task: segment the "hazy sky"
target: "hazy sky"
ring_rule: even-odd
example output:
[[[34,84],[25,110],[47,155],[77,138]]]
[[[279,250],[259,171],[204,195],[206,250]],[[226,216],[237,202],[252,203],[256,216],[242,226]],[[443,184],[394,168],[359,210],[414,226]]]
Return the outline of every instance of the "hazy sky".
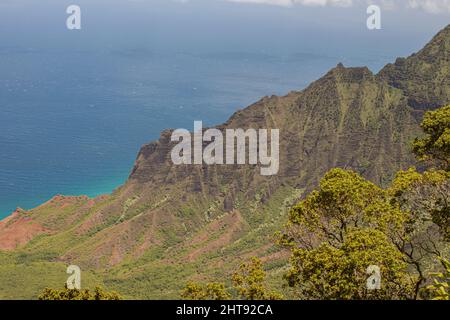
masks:
[[[370,52],[391,52],[393,56],[410,54],[420,48],[438,31],[450,22],[450,0],[234,0],[32,0],[0,0],[0,47],[14,47],[40,49],[51,48],[62,50],[107,50],[121,48],[144,48],[151,51],[209,51],[246,52],[277,51],[286,53],[315,51],[326,54],[332,49],[332,53],[351,57],[351,53],[361,49]],[[366,26],[368,3],[376,3],[382,6],[382,30],[369,31]],[[67,18],[66,9],[71,4],[80,5],[82,12],[82,30],[72,32],[67,30],[65,24]]]
[[[416,9],[423,10],[430,13],[439,14],[446,14],[450,13],[450,0],[225,0],[230,2],[241,3],[264,4],[292,7],[296,5],[313,6],[321,6],[350,7],[356,5],[361,5],[376,4],[381,6],[385,9],[393,10]],[[190,0],[179,0],[181,2],[188,2]]]

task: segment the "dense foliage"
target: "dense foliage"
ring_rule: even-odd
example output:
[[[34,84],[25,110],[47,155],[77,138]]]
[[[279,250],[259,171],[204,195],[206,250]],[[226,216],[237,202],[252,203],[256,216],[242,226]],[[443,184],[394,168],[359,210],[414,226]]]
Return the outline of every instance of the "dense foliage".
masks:
[[[121,296],[114,292],[108,292],[104,291],[101,287],[96,287],[93,292],[88,289],[81,290],[75,289],[68,289],[66,285],[65,288],[60,290],[56,289],[46,288],[37,299],[42,300],[122,300]]]
[[[253,257],[250,262],[241,264],[238,270],[232,275],[233,288],[227,291],[225,284],[221,283],[210,283],[203,286],[192,282],[188,284],[181,294],[182,298],[193,300],[225,300],[233,298],[235,299],[252,300],[279,300],[283,298],[281,294],[275,292],[268,289],[265,284],[266,273],[263,269],[261,260],[255,257]]]
[[[444,272],[435,274],[436,278],[434,279],[434,283],[427,288],[433,300],[450,300],[450,261],[442,259],[442,262],[445,268]]]
[[[424,138],[416,139],[413,145],[414,151],[422,160],[432,160],[436,161],[448,171],[450,167],[450,105],[434,111],[426,112],[421,126],[426,135]]]
[[[301,298],[312,299],[363,299],[410,298],[414,296],[414,286],[418,279],[406,271],[407,266],[402,253],[396,245],[398,241],[404,240],[404,225],[408,218],[407,213],[401,210],[397,204],[391,202],[386,191],[365,180],[354,172],[340,169],[332,169],[321,181],[319,190],[313,192],[291,210],[288,224],[281,242],[292,249],[291,268],[286,278],[290,286],[299,287],[298,293]],[[378,266],[382,273],[382,290],[368,290],[366,284],[368,267],[373,265]]]

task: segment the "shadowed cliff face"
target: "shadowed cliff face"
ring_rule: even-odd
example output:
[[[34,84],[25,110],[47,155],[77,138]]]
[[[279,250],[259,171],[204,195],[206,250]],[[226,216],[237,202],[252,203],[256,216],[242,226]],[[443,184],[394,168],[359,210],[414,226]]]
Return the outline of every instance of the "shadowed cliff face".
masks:
[[[216,279],[224,276],[245,258],[256,255],[281,267],[287,254],[273,247],[273,233],[285,223],[288,208],[316,185],[321,176],[332,167],[353,169],[379,185],[387,183],[396,171],[414,164],[409,145],[413,138],[420,134],[419,123],[424,110],[450,103],[449,56],[450,26],[441,32],[420,52],[386,67],[376,76],[366,68],[346,68],[340,64],[301,92],[292,92],[283,97],[266,97],[245,109],[237,112],[224,124],[216,127],[222,130],[229,128],[280,129],[280,170],[275,176],[261,176],[259,165],[173,165],[170,156],[172,147],[170,130],[164,131],[159,140],[142,147],[127,183],[111,195],[96,199],[59,197],[27,213],[27,217],[34,225],[32,232],[23,232],[28,237],[24,240],[14,238],[15,243],[1,247],[30,257],[29,264],[47,261],[79,264],[85,270],[98,270],[96,276],[108,286],[135,297],[148,298],[177,297],[178,289],[189,279],[207,278]],[[26,227],[22,219],[15,218],[0,225],[0,234],[11,234],[15,223],[22,223],[20,230]],[[43,279],[42,287],[49,286]],[[164,285],[157,281],[164,278]],[[109,268],[107,273],[101,268]]]

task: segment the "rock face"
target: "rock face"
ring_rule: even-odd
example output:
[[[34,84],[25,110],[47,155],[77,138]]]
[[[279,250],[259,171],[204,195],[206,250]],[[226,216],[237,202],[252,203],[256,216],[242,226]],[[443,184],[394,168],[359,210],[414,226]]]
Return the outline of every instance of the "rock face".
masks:
[[[84,197],[64,199],[58,198],[27,213],[34,226],[25,236],[8,240],[8,230],[22,222],[14,217],[0,224],[1,249],[14,250],[9,254],[33,254],[33,264],[45,261],[60,261],[79,265],[85,270],[96,270],[95,276],[106,285],[132,297],[149,298],[173,298],[178,296],[178,290],[189,279],[221,278],[245,258],[256,255],[282,268],[286,254],[273,246],[273,233],[284,224],[288,207],[317,185],[318,180],[325,172],[334,167],[353,169],[379,185],[385,185],[397,170],[406,168],[415,163],[408,144],[420,133],[419,124],[424,110],[450,103],[449,58],[450,25],[418,53],[389,65],[376,75],[366,68],[345,68],[341,63],[303,91],[290,93],[283,97],[266,97],[245,109],[237,112],[217,129],[236,128],[264,128],[280,130],[280,170],[276,176],[261,176],[259,165],[173,165],[170,156],[172,147],[170,130],[164,131],[159,140],[142,146],[127,183],[109,196],[90,199]],[[29,242],[37,233],[42,236]],[[43,279],[42,288],[48,285]]]

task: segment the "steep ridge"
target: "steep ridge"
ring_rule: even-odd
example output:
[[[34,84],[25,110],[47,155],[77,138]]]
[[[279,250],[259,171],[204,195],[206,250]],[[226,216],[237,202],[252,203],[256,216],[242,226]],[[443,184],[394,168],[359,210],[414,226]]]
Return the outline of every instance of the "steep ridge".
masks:
[[[292,92],[283,97],[265,97],[256,103],[235,113],[225,124],[215,127],[222,130],[229,128],[280,128],[280,170],[276,176],[261,176],[259,165],[173,165],[169,155],[174,144],[170,142],[171,130],[163,131],[159,140],[142,146],[127,182],[110,195],[96,198],[58,196],[47,203],[26,213],[27,223],[16,215],[0,223],[1,255],[8,256],[8,269],[26,263],[25,272],[32,272],[40,263],[77,264],[97,281],[130,297],[153,298],[172,298],[177,296],[179,288],[189,279],[221,278],[247,257],[258,255],[268,262],[273,274],[280,272],[285,264],[286,253],[273,246],[273,235],[285,222],[288,208],[316,185],[321,176],[332,167],[351,168],[379,185],[385,185],[392,177],[393,173],[414,163],[409,147],[411,140],[420,133],[418,125],[424,110],[450,103],[448,50],[450,26],[442,31],[420,52],[386,67],[376,76],[368,68],[345,68],[341,63],[301,92]],[[53,284],[42,274],[42,279],[34,284],[34,291]],[[23,237],[8,238],[14,229],[26,230],[28,224],[30,229]],[[0,286],[0,293],[9,290]]]
[[[450,63],[450,26],[448,26],[441,31],[420,51],[407,58],[398,58],[394,64],[389,64],[382,69],[379,74],[379,78],[387,80],[390,85],[403,90],[408,98],[408,103],[413,107],[419,109],[427,109],[439,107],[449,101],[450,97],[450,77],[449,73]]]

